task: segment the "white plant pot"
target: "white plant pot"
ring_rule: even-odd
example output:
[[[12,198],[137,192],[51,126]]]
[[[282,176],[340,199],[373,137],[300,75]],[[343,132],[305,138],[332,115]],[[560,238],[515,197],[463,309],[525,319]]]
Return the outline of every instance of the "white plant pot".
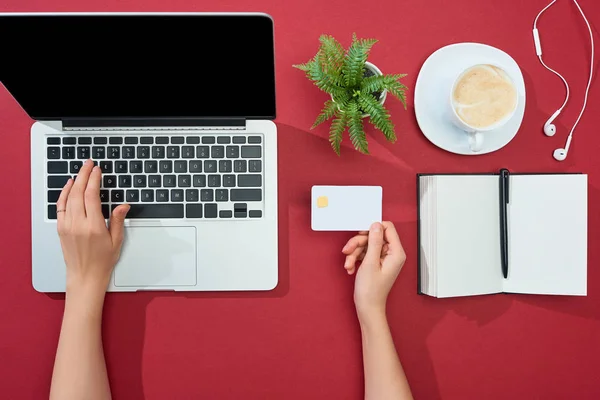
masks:
[[[375,75],[383,75],[382,71],[376,66],[373,64],[367,61],[366,63],[365,61],[365,67],[375,73]],[[379,102],[383,105],[385,102],[387,95],[387,90],[384,90],[381,95],[379,99]],[[364,113],[363,112],[362,117],[363,118],[369,117],[369,114]],[[335,103],[335,101],[331,95],[332,101],[334,101]]]

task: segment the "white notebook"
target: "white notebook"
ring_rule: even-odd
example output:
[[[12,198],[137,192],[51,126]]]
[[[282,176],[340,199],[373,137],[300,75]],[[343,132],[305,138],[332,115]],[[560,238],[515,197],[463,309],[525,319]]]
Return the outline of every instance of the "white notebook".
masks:
[[[508,257],[508,274],[506,280],[502,271],[500,229],[499,174],[483,175],[418,175],[419,215],[419,251],[418,292],[438,298],[503,293],[562,295],[587,295],[587,174],[511,174],[509,178],[509,201],[507,207]]]

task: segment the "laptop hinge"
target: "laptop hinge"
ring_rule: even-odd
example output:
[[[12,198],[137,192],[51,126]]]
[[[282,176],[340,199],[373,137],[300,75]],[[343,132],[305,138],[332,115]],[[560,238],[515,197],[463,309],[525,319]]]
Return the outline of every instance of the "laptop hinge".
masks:
[[[246,126],[246,120],[243,118],[66,118],[62,120],[63,130],[132,130],[138,131],[157,130],[244,130]]]

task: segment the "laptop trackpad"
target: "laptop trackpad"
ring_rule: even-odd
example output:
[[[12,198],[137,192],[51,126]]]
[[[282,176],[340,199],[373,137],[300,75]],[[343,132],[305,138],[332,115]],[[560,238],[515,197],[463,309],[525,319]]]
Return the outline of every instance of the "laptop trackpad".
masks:
[[[115,269],[114,277],[116,286],[124,287],[187,286],[196,286],[196,227],[127,227],[120,260]]]

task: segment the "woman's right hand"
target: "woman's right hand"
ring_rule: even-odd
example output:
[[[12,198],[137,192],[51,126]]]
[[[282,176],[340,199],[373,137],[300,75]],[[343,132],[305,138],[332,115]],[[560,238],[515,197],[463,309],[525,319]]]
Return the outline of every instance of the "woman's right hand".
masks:
[[[388,295],[406,259],[406,254],[403,248],[393,223],[387,221],[382,223],[374,223],[368,232],[361,232],[349,240],[343,249],[343,253],[347,256],[344,267],[350,275],[356,273],[354,296],[355,304],[359,320],[363,323],[373,316],[385,316],[385,310]],[[357,271],[356,262],[362,261]]]

